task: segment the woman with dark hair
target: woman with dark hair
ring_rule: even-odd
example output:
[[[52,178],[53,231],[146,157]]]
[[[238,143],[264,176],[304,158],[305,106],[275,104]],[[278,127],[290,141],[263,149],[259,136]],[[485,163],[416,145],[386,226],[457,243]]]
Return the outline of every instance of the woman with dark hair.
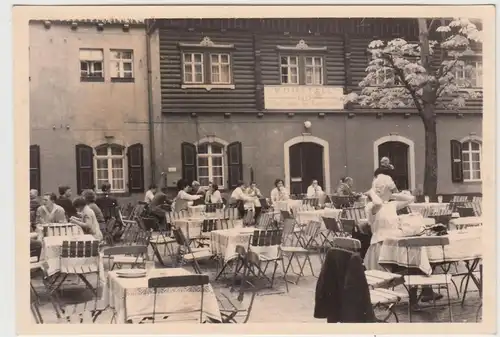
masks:
[[[101,228],[105,228],[106,221],[103,214],[101,210],[96,203],[96,195],[94,191],[92,190],[86,190],[82,192],[82,196],[85,200],[90,209],[94,212],[97,220]]]
[[[177,182],[178,193],[174,200],[173,208],[175,212],[179,212],[183,210],[187,210],[190,201],[198,200],[204,196],[200,195],[201,194],[193,195],[189,194],[191,187],[189,183],[186,180],[182,179]]]
[[[274,203],[280,201],[285,201],[289,199],[289,193],[287,189],[286,189],[284,185],[284,181],[281,179],[276,179],[274,183],[275,187],[271,192],[271,202]]]
[[[223,201],[220,191],[218,189],[218,185],[214,183],[211,183],[205,197],[205,202],[208,203],[222,203]]]
[[[102,195],[98,197],[95,201],[95,203],[101,211],[103,215],[105,222],[112,218],[118,218],[118,204],[117,199],[110,196],[111,185],[108,181],[101,186]]]
[[[253,202],[253,207],[255,211],[255,220],[257,220],[261,212],[261,203],[259,199],[263,198],[263,196],[256,184],[256,182],[251,182],[250,186],[249,187],[246,192],[250,197],[255,197],[254,201]]]
[[[38,207],[36,214],[36,224],[57,223],[64,223],[67,221],[65,212],[63,208],[55,203],[57,196],[53,193],[46,193],[43,197],[42,205]]]
[[[100,227],[95,214],[93,210],[88,206],[84,198],[78,196],[73,202],[73,206],[76,208],[77,212],[81,217],[81,219],[74,217],[70,218],[70,222],[77,225],[81,227],[84,233],[92,235],[98,240],[103,240],[103,235],[100,229]]]

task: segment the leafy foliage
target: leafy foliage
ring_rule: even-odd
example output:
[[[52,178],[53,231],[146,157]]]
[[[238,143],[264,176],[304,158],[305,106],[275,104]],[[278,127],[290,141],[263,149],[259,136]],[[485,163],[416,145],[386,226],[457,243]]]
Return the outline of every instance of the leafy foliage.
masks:
[[[423,46],[418,42],[410,42],[400,38],[396,38],[389,41],[375,40],[368,45],[368,50],[372,57],[366,70],[367,76],[358,84],[362,88],[360,94],[354,93],[349,94],[345,97],[345,101],[359,104],[366,107],[391,109],[396,108],[416,108],[422,115],[424,105],[431,105],[435,108],[442,108],[457,110],[465,106],[466,100],[480,97],[481,93],[474,87],[480,87],[481,69],[480,56],[475,53],[476,46],[480,46],[482,39],[482,32],[468,18],[456,18],[429,33],[436,37],[440,36],[440,40],[429,40],[428,46]]]

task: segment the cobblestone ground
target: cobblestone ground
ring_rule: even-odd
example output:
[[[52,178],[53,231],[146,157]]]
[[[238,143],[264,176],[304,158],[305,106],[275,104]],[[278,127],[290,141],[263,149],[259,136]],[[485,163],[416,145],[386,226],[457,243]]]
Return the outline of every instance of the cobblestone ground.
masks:
[[[276,281],[273,289],[264,289],[259,291],[255,299],[249,323],[277,322],[290,323],[304,322],[317,323],[322,321],[313,318],[315,289],[317,278],[311,274],[310,269],[305,267],[305,276],[300,279],[298,285],[289,284],[289,290],[287,294],[280,267],[276,274]],[[452,316],[454,322],[476,322],[476,315],[481,302],[478,291],[471,281],[464,306],[462,308],[455,289],[451,287]],[[412,314],[412,322],[449,322],[446,296],[441,300],[436,302],[436,306],[429,305],[423,311]],[[71,279],[64,284],[60,300],[64,303],[75,303],[87,301],[93,299],[90,291],[84,289],[83,283]],[[41,294],[41,312],[45,323],[57,323],[52,307],[45,296],[43,296],[44,290],[40,277],[35,277],[32,281],[36,290]],[[409,322],[407,302],[403,300],[396,309],[400,322]],[[215,278],[215,268],[213,264],[203,263],[201,267],[205,273],[210,274],[211,281]],[[231,278],[229,273],[226,278],[216,282],[211,282],[215,289],[227,287]],[[313,269],[316,277],[321,267],[320,260],[317,255],[312,255]],[[109,323],[108,317],[102,317],[99,321],[103,323]],[[460,286],[461,277],[454,277],[456,284]],[[399,287],[394,290],[405,293],[405,288]],[[92,284],[96,284],[96,277],[89,278]],[[461,273],[463,268],[459,266],[459,270]]]

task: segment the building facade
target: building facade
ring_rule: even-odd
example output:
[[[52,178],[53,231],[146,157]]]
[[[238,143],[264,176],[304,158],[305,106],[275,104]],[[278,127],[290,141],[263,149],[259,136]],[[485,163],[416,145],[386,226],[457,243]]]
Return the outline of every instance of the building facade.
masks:
[[[58,186],[69,185],[75,192],[95,186],[99,190],[103,182],[109,181],[115,194],[121,196],[144,192],[144,183],[150,179],[150,171],[143,168],[149,161],[148,89],[146,39],[144,23],[133,21],[96,22],[90,21],[30,21],[30,186],[44,192],[57,192]]]
[[[370,40],[400,37],[410,40],[418,39],[416,20],[346,19],[271,19],[256,20],[234,19],[230,20],[158,20],[155,39],[158,50],[152,53],[152,70],[156,77],[153,87],[155,115],[155,139],[157,170],[166,171],[169,187],[182,177],[206,185],[210,180],[227,190],[231,190],[239,179],[256,181],[263,192],[268,194],[276,178],[282,178],[293,193],[303,193],[313,179],[317,179],[326,191],[333,191],[342,176],[352,176],[356,190],[369,189],[374,170],[382,156],[390,156],[396,168],[399,186],[413,190],[422,188],[424,176],[424,127],[416,109],[368,109],[353,105],[343,105],[343,94],[359,90],[358,83],[364,78],[369,59],[367,48]],[[438,149],[438,194],[481,193],[480,160],[481,156],[482,102],[475,99],[459,112],[437,111]],[[480,77],[480,63],[476,73]]]

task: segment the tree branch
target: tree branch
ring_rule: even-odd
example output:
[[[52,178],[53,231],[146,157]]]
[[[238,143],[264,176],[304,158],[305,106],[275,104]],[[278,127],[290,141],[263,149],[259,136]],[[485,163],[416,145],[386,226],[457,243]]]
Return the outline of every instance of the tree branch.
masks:
[[[403,85],[408,91],[412,97],[413,100],[418,111],[422,113],[423,109],[418,99],[416,92],[408,82],[405,78],[403,70],[395,65],[392,55],[386,53],[382,53],[386,58],[391,65],[394,70],[395,74],[397,74],[401,81]]]

